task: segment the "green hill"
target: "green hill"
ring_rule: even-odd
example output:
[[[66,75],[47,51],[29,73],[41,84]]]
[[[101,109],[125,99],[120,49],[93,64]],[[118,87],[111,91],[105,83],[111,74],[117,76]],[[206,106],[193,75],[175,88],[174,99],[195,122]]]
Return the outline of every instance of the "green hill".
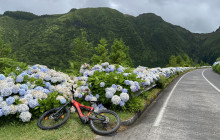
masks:
[[[16,12],[6,12],[2,15],[0,15],[0,33],[5,41],[11,43],[12,51],[16,56],[19,61],[23,61],[32,64],[38,63],[47,65],[52,68],[55,66],[61,69],[65,69],[69,67],[69,61],[71,57],[71,48],[70,44],[72,40],[80,35],[80,29],[85,29],[88,34],[88,40],[96,46],[99,40],[103,37],[107,39],[110,44],[113,42],[114,38],[123,39],[130,48],[130,55],[134,62],[135,66],[141,65],[150,67],[161,66],[165,66],[168,62],[170,55],[174,54],[174,55],[186,53],[191,57],[197,60],[202,60],[205,62],[213,63],[216,58],[220,55],[220,45],[219,47],[220,30],[210,34],[194,34],[181,27],[173,25],[164,21],[161,17],[151,13],[147,14],[143,14],[136,17],[125,15],[116,10],[108,8],[87,8],[83,9],[73,9],[69,12],[65,14],[53,15],[46,15],[38,16],[31,13],[18,11]]]

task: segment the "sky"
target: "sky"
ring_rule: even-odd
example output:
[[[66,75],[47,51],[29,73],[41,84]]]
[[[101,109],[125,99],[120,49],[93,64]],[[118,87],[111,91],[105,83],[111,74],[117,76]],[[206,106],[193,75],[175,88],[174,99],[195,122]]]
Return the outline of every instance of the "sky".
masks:
[[[0,0],[0,14],[2,14],[6,11],[25,11],[33,13],[37,15],[50,14],[60,14],[67,13],[70,9],[75,8],[80,9],[78,8],[99,7],[107,7],[115,9],[125,14],[136,16],[140,14],[147,13],[154,13],[159,16],[160,16],[166,21],[172,24],[181,26],[194,33],[209,33],[214,31],[219,28],[220,24],[220,0]]]

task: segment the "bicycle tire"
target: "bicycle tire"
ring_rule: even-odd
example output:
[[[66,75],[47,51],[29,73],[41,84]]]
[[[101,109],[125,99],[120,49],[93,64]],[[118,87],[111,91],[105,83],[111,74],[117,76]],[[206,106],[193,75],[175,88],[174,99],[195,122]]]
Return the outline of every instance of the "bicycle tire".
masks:
[[[101,110],[97,113],[100,114],[106,114],[104,115],[105,117],[107,113],[108,115],[108,113],[113,115],[117,122],[116,123],[115,127],[108,131],[104,131],[99,129],[95,126],[95,124],[97,120],[90,119],[90,126],[92,130],[96,133],[100,135],[107,135],[111,134],[115,132],[119,129],[120,125],[121,121],[120,123],[120,118],[117,113],[113,112],[115,111],[107,110]],[[93,117],[95,117],[94,115]]]
[[[39,119],[37,124],[39,128],[41,128],[43,130],[48,130],[55,129],[59,127],[65,123],[68,119],[70,115],[70,110],[69,110],[66,108],[62,109],[61,112],[63,109],[66,114],[62,121],[55,125],[48,127],[49,126],[44,126],[42,123],[42,122],[45,118],[46,116],[52,113],[57,111],[57,110],[61,108],[59,107],[55,108],[49,110],[42,114],[42,115]],[[59,120],[61,118],[60,116]]]

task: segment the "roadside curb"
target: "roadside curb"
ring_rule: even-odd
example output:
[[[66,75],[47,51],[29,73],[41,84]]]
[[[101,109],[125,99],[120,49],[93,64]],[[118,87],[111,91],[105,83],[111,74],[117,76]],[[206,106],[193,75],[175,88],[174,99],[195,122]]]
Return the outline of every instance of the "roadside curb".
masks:
[[[159,95],[163,90],[163,89],[157,93],[156,98],[154,98],[150,100],[150,104],[147,104],[145,105],[143,110],[138,112],[131,118],[127,120],[121,122],[121,125],[125,125],[128,126],[133,124],[142,114],[152,103],[152,102],[156,100]]]

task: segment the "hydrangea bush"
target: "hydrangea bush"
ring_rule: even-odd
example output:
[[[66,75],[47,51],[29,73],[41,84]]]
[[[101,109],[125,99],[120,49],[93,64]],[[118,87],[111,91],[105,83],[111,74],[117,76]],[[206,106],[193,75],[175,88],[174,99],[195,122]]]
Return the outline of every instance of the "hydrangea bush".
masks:
[[[212,69],[216,72],[220,74],[220,61],[217,61],[216,63],[215,61],[212,67]]]
[[[53,70],[49,69],[45,66],[39,65],[35,65],[30,67],[16,76],[13,72],[7,78],[4,74],[0,74],[0,117],[18,114],[17,116],[24,122],[28,122],[31,118],[33,113],[43,112],[55,106],[59,106],[66,103],[70,99],[72,95],[70,89],[71,85],[73,84],[69,76],[63,73]],[[53,98],[48,98],[49,95]]]
[[[81,76],[71,78],[66,74],[50,69],[42,65],[34,65],[19,73],[10,73],[6,76],[0,73],[0,117],[16,116],[24,122],[28,122],[31,118],[37,114],[42,113],[50,108],[57,107],[71,100],[73,96],[81,103],[89,105],[89,101],[101,100],[101,104],[94,104],[95,110],[106,109],[104,108],[121,109],[132,111],[136,111],[138,108],[128,108],[132,106],[137,106],[140,104],[136,93],[141,90],[155,83],[160,77],[162,75],[168,78],[180,72],[188,70],[190,68],[184,68],[180,67],[174,68],[154,68],[150,69],[140,66],[135,69],[128,68],[118,65],[111,65],[107,62],[100,64],[98,64],[92,67],[88,64],[83,64],[80,70]],[[72,85],[76,91],[73,95],[70,90]]]
[[[135,93],[155,83],[160,77],[162,75],[168,78],[171,76],[189,69],[191,68],[184,68],[180,67],[174,68],[157,68],[149,69],[145,67],[140,66],[135,69],[128,68],[117,65],[111,65],[107,62],[100,64],[97,64],[91,68],[88,64],[83,64],[81,67],[80,72],[83,76],[75,78],[78,83],[74,97],[78,99],[79,101],[84,102],[82,101],[100,100],[104,106],[108,108],[119,109],[122,107],[124,110],[135,111],[141,108],[133,110],[129,108],[132,104],[138,104],[134,101],[139,102],[133,98],[137,98]]]

